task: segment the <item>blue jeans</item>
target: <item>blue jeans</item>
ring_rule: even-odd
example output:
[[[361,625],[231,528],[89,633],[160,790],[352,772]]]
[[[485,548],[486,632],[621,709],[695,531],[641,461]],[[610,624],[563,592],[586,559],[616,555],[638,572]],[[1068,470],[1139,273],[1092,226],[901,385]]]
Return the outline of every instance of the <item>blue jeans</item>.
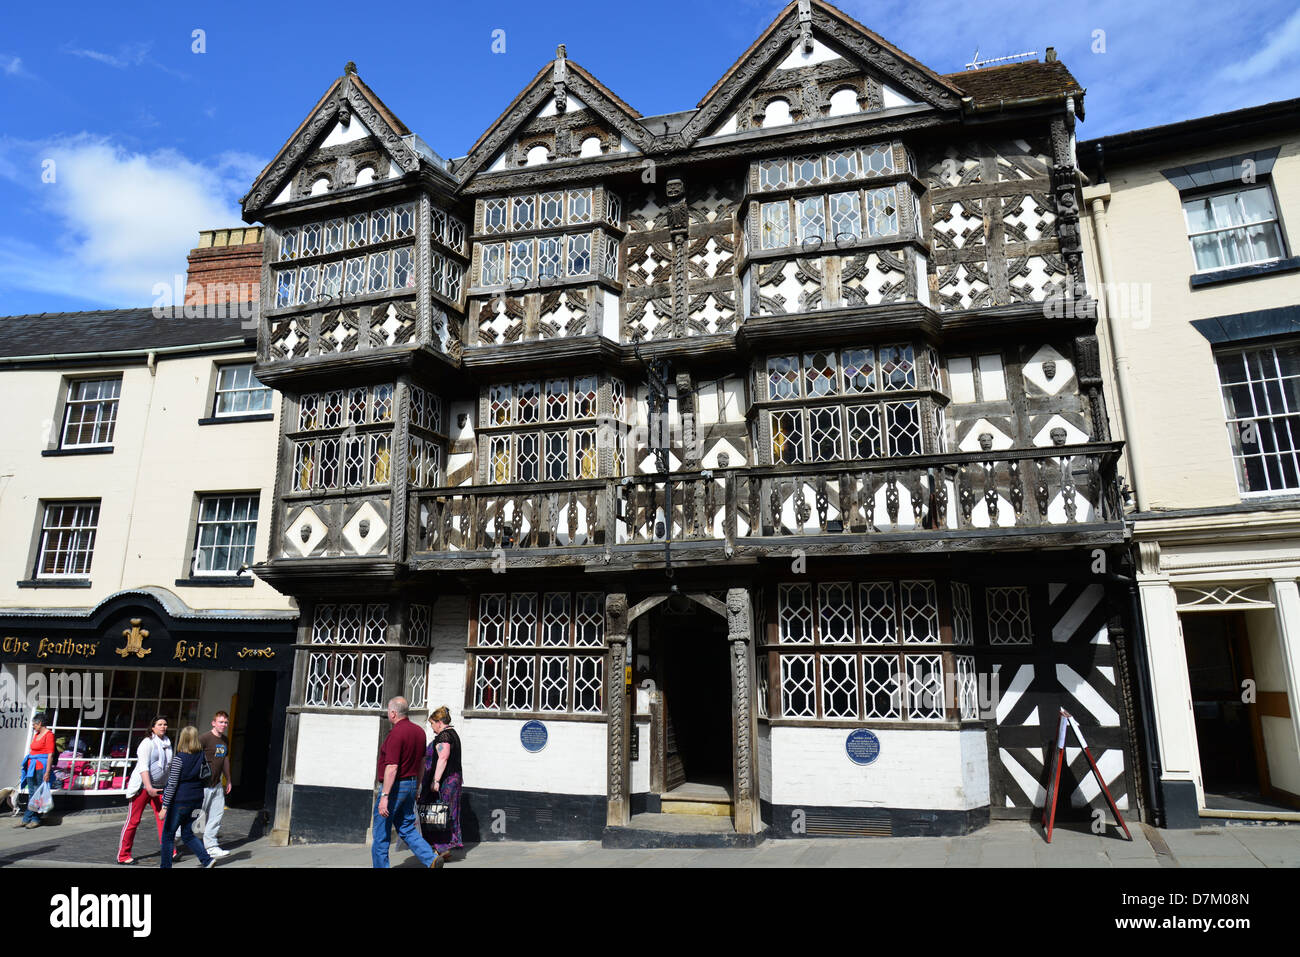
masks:
[[[25,776],[24,783],[28,796],[27,806],[23,818],[23,823],[40,823],[40,816],[32,808],[32,798],[37,790],[44,781],[45,767],[45,757],[28,757],[25,766]]]
[[[412,779],[407,779],[396,783],[389,797],[387,818],[379,815],[379,804],[380,798],[376,798],[373,821],[372,860],[374,868],[388,868],[392,826],[396,825],[399,833],[407,845],[426,868],[434,861],[434,853],[421,834],[416,815],[416,799],[419,781]]]
[[[175,831],[179,823],[182,840],[199,859],[205,868],[212,859],[204,847],[203,843],[192,831],[192,818],[201,805],[201,800],[170,807],[164,827],[162,842],[160,868],[169,870],[172,865],[172,857]]]

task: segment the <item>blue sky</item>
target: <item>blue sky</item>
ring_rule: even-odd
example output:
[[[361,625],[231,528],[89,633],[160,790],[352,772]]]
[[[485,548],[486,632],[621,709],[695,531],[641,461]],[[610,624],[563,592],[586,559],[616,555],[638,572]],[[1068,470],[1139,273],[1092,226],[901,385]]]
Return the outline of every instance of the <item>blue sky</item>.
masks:
[[[239,224],[238,199],[348,61],[402,119],[443,156],[461,156],[563,41],[570,55],[645,115],[691,108],[784,6],[783,2],[675,0],[629,4],[590,1],[373,4],[324,0],[309,6],[263,3],[14,4],[6,10],[0,34],[0,315],[150,304],[156,282],[172,283],[200,229]],[[1289,98],[1300,92],[1300,8],[1291,0],[1258,0],[1249,4],[1121,0],[1068,4],[1010,0],[843,0],[840,8],[938,72],[958,72],[977,50],[986,58],[1054,47],[1087,90],[1084,138]],[[505,53],[492,53],[493,30],[505,30]],[[202,30],[203,52],[194,52],[196,30]]]

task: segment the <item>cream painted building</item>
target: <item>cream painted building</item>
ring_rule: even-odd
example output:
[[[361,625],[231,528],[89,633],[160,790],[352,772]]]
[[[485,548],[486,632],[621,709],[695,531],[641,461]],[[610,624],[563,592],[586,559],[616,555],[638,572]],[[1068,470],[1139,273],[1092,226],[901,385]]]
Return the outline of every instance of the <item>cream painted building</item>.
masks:
[[[291,671],[294,604],[245,570],[265,558],[280,397],[253,378],[255,309],[222,303],[197,310],[149,308],[0,318],[0,389],[14,417],[0,433],[0,524],[6,545],[0,552],[1,767],[18,766],[32,711],[45,710],[61,744],[56,780],[62,811],[117,804],[137,746],[154,714],[167,716],[173,729],[192,723],[205,732],[216,709],[231,713],[236,796],[259,806],[275,785]],[[234,270],[251,245],[260,265],[260,240],[241,249],[213,250],[204,261]],[[60,675],[82,678],[74,693],[60,695],[55,684],[36,680]]]
[[[1122,469],[1132,486],[1133,534],[1150,681],[1149,716],[1154,727],[1162,804],[1168,826],[1193,826],[1209,817],[1300,818],[1300,483],[1300,112],[1299,99],[1079,143],[1080,163],[1092,181],[1084,190],[1085,260],[1098,293],[1103,347],[1115,375],[1105,379],[1114,428],[1127,443]]]

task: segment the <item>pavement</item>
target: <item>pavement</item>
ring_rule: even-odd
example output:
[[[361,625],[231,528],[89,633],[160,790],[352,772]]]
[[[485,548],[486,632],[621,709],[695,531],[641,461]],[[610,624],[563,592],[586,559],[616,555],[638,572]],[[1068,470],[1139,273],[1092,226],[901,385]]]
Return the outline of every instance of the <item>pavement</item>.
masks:
[[[1084,823],[1058,826],[1049,845],[1036,823],[996,821],[972,834],[954,837],[772,839],[750,849],[603,849],[598,842],[487,842],[469,846],[445,866],[451,869],[467,868],[642,867],[822,867],[1229,868],[1300,867],[1300,824],[1231,823],[1186,830],[1161,830],[1130,822],[1131,842],[1111,825],[1103,835],[1093,834]],[[110,815],[71,815],[33,829],[13,828],[18,818],[0,817],[0,867],[113,868],[124,812]],[[217,868],[370,868],[369,847],[339,844],[272,846],[260,813],[228,807],[222,829],[222,846],[231,852]],[[134,855],[139,862],[135,869],[158,867],[160,845],[150,816],[138,830]],[[394,833],[393,867],[420,866]],[[177,868],[198,868],[197,858],[187,850]]]

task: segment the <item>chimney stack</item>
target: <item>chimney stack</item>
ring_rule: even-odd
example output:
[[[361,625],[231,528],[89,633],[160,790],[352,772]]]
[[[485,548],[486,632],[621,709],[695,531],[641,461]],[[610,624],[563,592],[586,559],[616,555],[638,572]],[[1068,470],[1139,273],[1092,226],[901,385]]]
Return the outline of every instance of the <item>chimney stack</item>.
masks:
[[[186,305],[240,304],[259,301],[262,255],[263,231],[261,227],[242,227],[200,231],[198,246],[189,252],[185,298]]]

